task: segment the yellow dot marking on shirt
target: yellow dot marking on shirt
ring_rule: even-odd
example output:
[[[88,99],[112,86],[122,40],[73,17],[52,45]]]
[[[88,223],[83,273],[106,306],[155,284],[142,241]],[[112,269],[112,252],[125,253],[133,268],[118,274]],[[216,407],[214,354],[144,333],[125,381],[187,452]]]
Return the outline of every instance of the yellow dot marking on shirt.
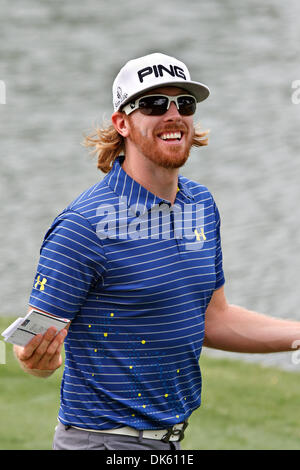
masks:
[[[141,393],[138,393],[139,398],[141,395]]]
[[[144,344],[147,342],[144,340],[142,340],[141,343]]]
[[[97,352],[97,349],[94,349],[94,352]]]
[[[104,337],[107,337],[108,335],[108,333],[104,333]]]
[[[168,397],[168,394],[163,395],[166,397]]]
[[[135,414],[132,414],[132,417],[135,417]]]
[[[114,315],[114,313],[111,313],[110,316],[113,317]]]
[[[142,405],[144,409],[145,407],[146,409],[146,405]]]
[[[179,418],[179,415],[176,415],[176,418]]]
[[[181,372],[180,371],[180,369],[177,369],[177,373]]]
[[[130,369],[134,368],[132,367],[134,366],[129,366]]]
[[[90,328],[91,328],[91,325],[87,326]]]

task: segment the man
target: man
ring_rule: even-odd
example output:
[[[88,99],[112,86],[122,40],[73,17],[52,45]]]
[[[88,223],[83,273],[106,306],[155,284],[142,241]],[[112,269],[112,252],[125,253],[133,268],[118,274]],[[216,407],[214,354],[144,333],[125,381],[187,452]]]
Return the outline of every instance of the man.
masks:
[[[38,335],[25,348],[15,347],[15,353],[22,367],[30,374],[47,377],[62,364],[61,350],[64,339],[66,358],[61,390],[61,402],[53,449],[179,449],[188,418],[201,402],[201,375],[198,363],[202,345],[230,351],[259,353],[291,350],[293,341],[300,338],[300,323],[272,318],[228,303],[225,296],[220,235],[220,218],[214,199],[206,187],[179,175],[179,169],[187,161],[192,144],[198,146],[207,144],[206,132],[200,132],[194,127],[193,118],[197,103],[209,97],[209,89],[201,83],[192,81],[187,66],[176,59],[157,53],[130,61],[121,70],[114,82],[112,125],[87,137],[85,145],[93,147],[98,155],[98,167],[107,173],[102,181],[83,193],[56,218],[45,237],[36,276],[46,279],[42,289],[36,277],[29,302],[31,307],[72,320],[69,329],[57,334],[51,327],[44,336]]]

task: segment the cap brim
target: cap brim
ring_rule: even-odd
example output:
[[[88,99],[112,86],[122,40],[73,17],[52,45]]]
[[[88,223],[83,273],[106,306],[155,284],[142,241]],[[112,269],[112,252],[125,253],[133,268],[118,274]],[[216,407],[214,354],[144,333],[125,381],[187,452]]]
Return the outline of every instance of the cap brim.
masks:
[[[157,84],[153,86],[146,88],[141,91],[130,96],[122,103],[119,109],[134,99],[141,95],[149,91],[157,88],[168,87],[168,86],[177,87],[185,90],[192,94],[196,99],[198,103],[206,99],[210,95],[210,91],[208,87],[200,82],[188,81],[171,81],[169,82],[164,82],[159,85]]]

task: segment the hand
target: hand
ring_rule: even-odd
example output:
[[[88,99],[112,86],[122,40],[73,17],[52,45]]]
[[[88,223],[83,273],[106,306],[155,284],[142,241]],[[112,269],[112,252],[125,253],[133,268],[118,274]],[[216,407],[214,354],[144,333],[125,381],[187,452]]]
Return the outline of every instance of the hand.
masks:
[[[33,375],[43,377],[47,377],[62,365],[62,360],[61,351],[65,337],[67,336],[67,331],[64,327],[58,334],[55,327],[50,327],[44,335],[40,334],[36,335],[25,347],[14,346],[14,352],[23,370]]]

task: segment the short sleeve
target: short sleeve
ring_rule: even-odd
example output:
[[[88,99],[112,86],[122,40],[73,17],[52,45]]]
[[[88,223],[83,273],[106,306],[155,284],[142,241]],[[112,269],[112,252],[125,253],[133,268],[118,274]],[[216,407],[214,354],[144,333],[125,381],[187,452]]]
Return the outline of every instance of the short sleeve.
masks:
[[[216,223],[215,227],[216,231],[216,251],[215,264],[216,278],[216,282],[215,289],[217,289],[221,287],[225,282],[225,278],[223,268],[223,259],[221,243],[221,231],[220,233],[221,223],[219,211],[215,203],[214,202],[215,215],[215,219]]]
[[[39,261],[29,301],[29,305],[55,315],[73,319],[84,303],[90,290],[97,282],[101,281],[106,269],[106,259],[101,242],[87,219],[79,213],[72,211],[66,211],[56,218],[46,234],[41,248]]]

